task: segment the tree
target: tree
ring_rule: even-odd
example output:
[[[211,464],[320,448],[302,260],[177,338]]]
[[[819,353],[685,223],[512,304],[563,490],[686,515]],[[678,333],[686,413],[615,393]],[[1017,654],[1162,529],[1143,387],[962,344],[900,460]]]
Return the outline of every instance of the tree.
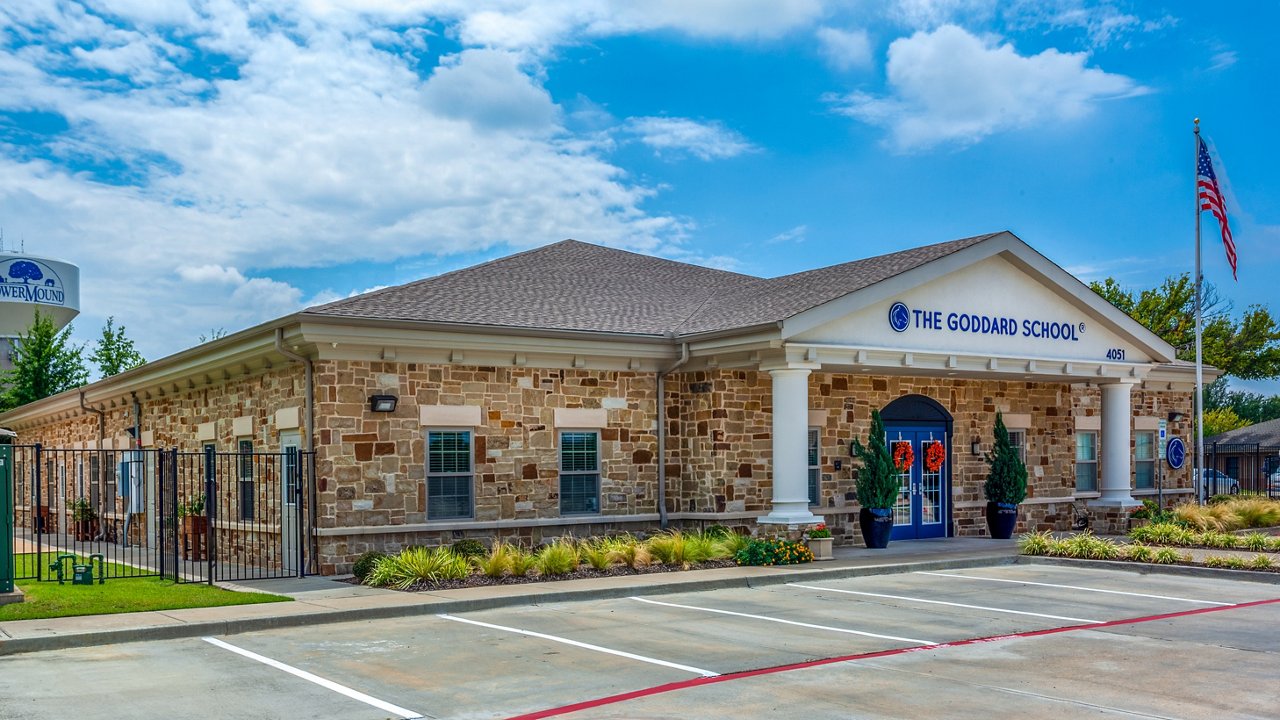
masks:
[[[1230,304],[1223,301],[1212,286],[1206,285],[1203,300],[1202,344],[1204,361],[1231,376],[1243,379],[1271,379],[1280,377],[1280,327],[1267,308],[1261,305],[1251,305],[1238,319],[1232,317]],[[1185,274],[1166,278],[1161,286],[1136,293],[1124,289],[1112,278],[1091,284],[1091,289],[1174,346],[1180,359],[1195,360],[1195,287],[1189,275]]]
[[[871,410],[872,423],[867,445],[863,446],[859,438],[853,439],[853,455],[861,461],[862,466],[859,470],[855,484],[857,499],[861,507],[869,509],[884,509],[891,508],[896,504],[900,489],[900,482],[887,444],[885,428],[878,410]]]
[[[989,502],[1017,505],[1025,499],[1027,490],[1027,471],[1011,441],[1001,413],[997,411],[995,426],[995,443],[992,454],[987,457],[990,467],[989,475],[984,485],[984,495]]]
[[[219,327],[211,329],[209,333],[199,335],[199,343],[202,344],[225,337],[228,333],[224,328]]]
[[[1205,410],[1204,417],[1204,433],[1207,438],[1251,424],[1250,422],[1241,418],[1229,407]]]
[[[109,317],[96,348],[90,358],[98,367],[103,378],[109,377],[144,364],[146,359],[136,350],[133,340],[125,336],[125,326],[114,327],[114,317]]]
[[[1223,377],[1205,387],[1205,411],[1228,409],[1245,424],[1253,424],[1280,418],[1280,396],[1273,395],[1269,396],[1258,393],[1230,390],[1227,377]]]
[[[88,373],[82,357],[83,348],[70,344],[71,325],[61,332],[57,331],[51,318],[36,311],[32,324],[16,341],[11,353],[13,368],[2,375],[7,386],[0,396],[0,408],[7,410],[83,385],[88,382]]]
[[[11,264],[8,274],[12,279],[21,279],[24,283],[28,283],[33,280],[37,281],[43,278],[43,273],[35,263],[23,260]]]

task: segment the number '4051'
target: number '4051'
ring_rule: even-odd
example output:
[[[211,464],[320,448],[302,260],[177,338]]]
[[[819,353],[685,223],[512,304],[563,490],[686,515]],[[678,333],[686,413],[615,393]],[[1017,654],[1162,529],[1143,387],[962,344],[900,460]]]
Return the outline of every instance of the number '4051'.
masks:
[[[1122,348],[1113,348],[1106,351],[1106,358],[1110,360],[1125,360],[1125,350]]]

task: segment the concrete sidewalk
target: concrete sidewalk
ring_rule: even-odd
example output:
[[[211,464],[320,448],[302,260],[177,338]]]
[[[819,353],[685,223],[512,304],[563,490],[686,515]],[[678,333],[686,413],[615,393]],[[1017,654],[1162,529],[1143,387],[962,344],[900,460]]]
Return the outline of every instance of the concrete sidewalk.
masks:
[[[459,613],[510,606],[758,586],[837,578],[1014,563],[1018,558],[1017,542],[975,538],[897,542],[886,549],[837,548],[834,561],[779,567],[740,567],[482,587],[412,593],[358,586],[322,577],[246,582],[231,587],[294,597],[295,602],[0,622],[0,655],[149,640],[232,634],[274,628],[442,613]]]

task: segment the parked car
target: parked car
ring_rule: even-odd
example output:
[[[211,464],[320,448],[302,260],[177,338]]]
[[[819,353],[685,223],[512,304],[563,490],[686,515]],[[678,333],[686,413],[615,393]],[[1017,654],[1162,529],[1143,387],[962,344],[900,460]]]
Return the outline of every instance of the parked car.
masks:
[[[1239,481],[1220,471],[1211,468],[1205,471],[1204,482],[1197,482],[1197,488],[1201,496],[1220,494],[1238,494],[1241,490]]]

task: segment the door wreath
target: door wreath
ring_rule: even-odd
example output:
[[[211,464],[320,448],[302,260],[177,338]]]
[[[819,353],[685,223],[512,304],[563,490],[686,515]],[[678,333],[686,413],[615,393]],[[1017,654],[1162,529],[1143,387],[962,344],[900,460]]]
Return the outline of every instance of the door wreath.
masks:
[[[945,461],[946,453],[945,448],[942,442],[938,440],[933,440],[928,443],[925,451],[925,463],[926,471],[930,473],[936,473],[940,471]]]
[[[893,444],[893,461],[896,468],[900,473],[908,472],[914,463],[914,454],[911,441],[895,441]]]

